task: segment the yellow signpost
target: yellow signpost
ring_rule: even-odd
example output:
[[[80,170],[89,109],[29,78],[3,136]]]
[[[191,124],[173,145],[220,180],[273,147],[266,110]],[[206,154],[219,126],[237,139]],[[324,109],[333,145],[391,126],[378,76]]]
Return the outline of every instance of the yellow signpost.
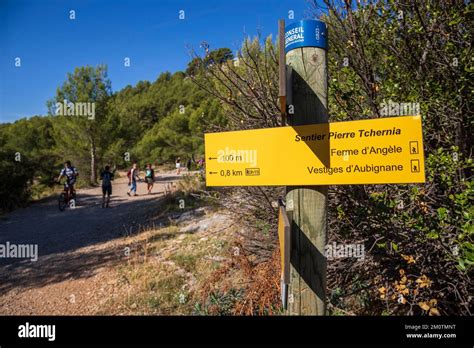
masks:
[[[287,212],[284,206],[280,200],[279,203],[278,233],[280,250],[281,264],[281,295],[283,308],[286,309],[287,307],[287,299],[288,285],[290,282],[290,248],[291,228]]]
[[[206,176],[207,186],[278,186],[311,185],[368,184],[408,183],[420,183],[425,182],[421,116],[396,117],[298,126],[294,126],[205,134]]]
[[[278,232],[279,242],[281,254],[281,278],[284,283],[288,285],[290,278],[290,271],[289,267],[290,261],[290,247],[289,249],[290,241],[290,225],[286,210],[284,206],[280,206],[279,209],[278,228]]]

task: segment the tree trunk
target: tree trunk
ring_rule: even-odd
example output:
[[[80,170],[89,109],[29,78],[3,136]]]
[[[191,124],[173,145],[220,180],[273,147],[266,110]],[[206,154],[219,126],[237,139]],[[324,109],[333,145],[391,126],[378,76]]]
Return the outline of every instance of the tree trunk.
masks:
[[[95,184],[96,182],[96,148],[95,143],[93,140],[91,143],[91,165],[90,180],[91,184]]]

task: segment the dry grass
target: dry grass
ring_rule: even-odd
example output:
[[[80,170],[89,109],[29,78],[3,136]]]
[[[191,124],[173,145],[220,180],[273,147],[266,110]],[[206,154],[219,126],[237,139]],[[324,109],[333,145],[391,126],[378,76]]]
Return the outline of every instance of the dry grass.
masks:
[[[201,305],[207,309],[203,313],[214,315],[222,314],[229,315],[273,315],[281,313],[280,300],[280,261],[279,250],[275,249],[270,259],[255,264],[255,257],[246,253],[243,245],[236,242],[230,250],[231,257],[225,266],[215,271],[208,279],[201,295]],[[225,296],[231,297],[232,303],[228,303],[229,299]],[[216,301],[216,297],[219,297],[221,301]],[[223,302],[225,305],[224,312],[222,306]],[[241,252],[236,253],[237,249]]]
[[[194,313],[195,301],[195,296],[212,273],[221,267],[232,233],[231,229],[213,233],[212,228],[221,229],[217,226],[210,226],[210,231],[203,231],[195,233],[182,233],[179,226],[170,226],[163,228],[146,231],[138,235],[126,237],[126,243],[129,254],[125,261],[114,269],[120,295],[110,301],[100,310],[101,314],[140,315],[189,315]]]
[[[280,313],[280,268],[279,253],[272,235],[262,229],[249,231],[245,226],[227,217],[218,206],[215,199],[203,190],[202,184],[196,176],[188,176],[178,183],[177,191],[167,197],[163,203],[165,215],[173,216],[205,205],[206,214],[202,216],[195,216],[183,225],[172,219],[167,227],[145,231],[137,235],[127,236],[123,244],[129,248],[126,260],[114,269],[119,289],[117,297],[109,300],[101,310],[101,314],[178,315],[202,314],[209,315],[270,315]],[[188,196],[186,210],[176,210],[176,201]],[[194,232],[183,232],[188,223],[206,227]]]

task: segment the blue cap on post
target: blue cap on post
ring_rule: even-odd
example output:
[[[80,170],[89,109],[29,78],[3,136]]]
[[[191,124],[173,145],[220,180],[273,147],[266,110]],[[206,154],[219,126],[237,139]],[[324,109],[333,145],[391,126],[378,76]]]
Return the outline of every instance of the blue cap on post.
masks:
[[[285,53],[296,48],[305,47],[318,47],[327,50],[327,29],[326,24],[318,20],[304,20],[290,24],[285,27]]]

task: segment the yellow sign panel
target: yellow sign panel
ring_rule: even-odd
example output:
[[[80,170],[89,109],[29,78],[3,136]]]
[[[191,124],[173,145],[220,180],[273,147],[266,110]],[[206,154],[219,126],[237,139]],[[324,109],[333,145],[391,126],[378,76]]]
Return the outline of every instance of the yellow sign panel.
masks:
[[[207,186],[277,186],[310,185],[365,184],[407,183],[420,183],[425,182],[421,116],[406,116],[400,117],[296,126],[205,134],[206,176]]]

